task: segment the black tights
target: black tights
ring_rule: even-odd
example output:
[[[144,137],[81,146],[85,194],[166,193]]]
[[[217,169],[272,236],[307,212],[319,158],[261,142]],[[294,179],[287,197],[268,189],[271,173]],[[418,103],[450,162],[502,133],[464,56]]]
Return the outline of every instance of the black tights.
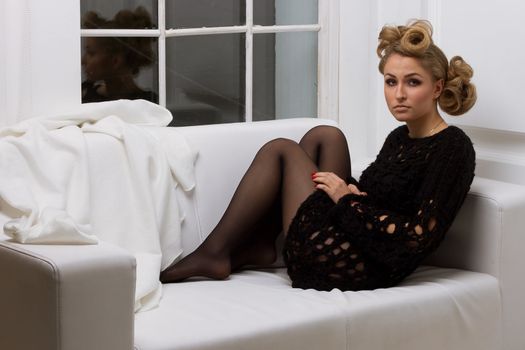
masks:
[[[318,126],[307,132],[299,143],[281,138],[268,142],[260,149],[237,188],[229,205],[218,224],[204,241],[195,251],[162,272],[160,277],[162,282],[175,282],[194,276],[202,276],[217,279],[223,279],[229,276],[231,272],[245,265],[264,265],[273,263],[276,258],[275,240],[281,231],[285,234],[300,205],[315,190],[311,174],[318,171],[328,171],[336,174],[343,179],[347,179],[351,173],[351,165],[347,142],[343,134],[339,129],[329,126]]]

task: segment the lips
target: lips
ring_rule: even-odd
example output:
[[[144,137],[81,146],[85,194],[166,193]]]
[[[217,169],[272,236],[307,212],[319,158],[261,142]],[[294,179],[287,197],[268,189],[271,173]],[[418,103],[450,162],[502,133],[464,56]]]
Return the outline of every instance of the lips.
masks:
[[[394,110],[399,112],[406,111],[411,107],[404,105],[397,105],[393,107]]]

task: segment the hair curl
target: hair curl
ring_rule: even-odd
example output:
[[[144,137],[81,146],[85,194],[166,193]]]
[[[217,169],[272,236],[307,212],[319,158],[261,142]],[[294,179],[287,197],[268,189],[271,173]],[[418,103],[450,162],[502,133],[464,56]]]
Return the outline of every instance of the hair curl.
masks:
[[[406,26],[384,26],[380,32],[377,53],[380,59],[378,70],[383,74],[385,65],[389,57],[393,54],[417,58],[421,63],[431,74],[434,81],[443,80],[444,88],[438,99],[438,104],[443,111],[451,115],[461,115],[468,111],[476,103],[476,87],[471,81],[473,74],[473,68],[459,56],[454,56],[449,63],[443,51],[433,43],[432,36],[433,32],[431,24],[423,19],[409,22]]]
[[[131,68],[132,73],[136,75],[142,67],[151,65],[155,59],[151,43],[156,39],[147,37],[98,37],[97,39],[101,45],[112,54],[122,54],[125,60],[126,65]],[[110,21],[102,17],[96,12],[92,11],[87,12],[83,15],[82,28],[89,29],[149,29],[154,27],[149,13],[144,7],[140,6],[133,11],[129,10],[121,10]]]

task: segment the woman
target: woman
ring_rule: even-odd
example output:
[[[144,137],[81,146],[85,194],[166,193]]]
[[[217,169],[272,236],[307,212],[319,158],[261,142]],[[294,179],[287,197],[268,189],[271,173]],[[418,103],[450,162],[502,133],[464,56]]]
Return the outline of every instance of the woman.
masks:
[[[225,278],[234,270],[246,264],[265,264],[275,260],[274,240],[283,227],[285,236],[284,258],[293,286],[302,288],[354,290],[371,289],[395,285],[412,272],[430,252],[438,246],[464,201],[474,176],[475,154],[470,139],[457,127],[448,125],[440,115],[437,106],[449,114],[460,115],[472,107],[476,98],[475,88],[470,82],[472,68],[458,56],[448,62],[444,54],[431,40],[432,28],[427,21],[416,21],[400,27],[385,26],[380,33],[377,52],[380,58],[379,69],[384,77],[384,93],[389,110],[397,120],[406,123],[390,133],[376,159],[363,173],[359,181],[352,178],[349,154],[345,138],[337,128],[317,127],[309,131],[298,144],[290,140],[276,139],[262,147],[241,182],[221,221],[197,250],[161,273],[162,282],[176,282],[192,276]]]
[[[84,53],[82,57],[82,65],[86,79],[82,84],[82,103],[96,102],[120,99],[143,99],[156,103],[159,99],[156,93],[144,90],[138,86],[135,80],[141,69],[151,65],[154,61],[154,55],[151,45],[154,38],[142,37],[86,37],[84,41]],[[152,28],[153,24],[149,14],[144,8],[139,6],[134,11],[126,10],[119,11],[112,20],[106,20],[94,12],[87,12],[83,17],[83,28],[92,29],[139,29]]]

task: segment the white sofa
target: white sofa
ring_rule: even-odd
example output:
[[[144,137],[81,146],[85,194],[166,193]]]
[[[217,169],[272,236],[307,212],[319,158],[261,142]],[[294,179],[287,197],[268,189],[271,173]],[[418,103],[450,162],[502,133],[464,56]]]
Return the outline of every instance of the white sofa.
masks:
[[[476,177],[467,199],[447,237],[436,253],[422,266],[397,287],[356,292],[301,290],[292,288],[283,267],[238,272],[225,281],[199,279],[163,286],[163,297],[157,309],[133,314],[134,298],[135,262],[131,254],[108,244],[80,246],[56,245],[21,245],[6,241],[0,242],[0,349],[13,350],[88,350],[276,349],[421,350],[455,349],[460,350],[525,350],[525,335],[522,329],[525,319],[525,283],[521,269],[525,264],[525,236],[522,228],[525,211],[525,189],[519,186]],[[177,128],[200,154],[196,162],[197,185],[193,191],[184,195],[183,206],[186,216],[183,226],[183,246],[186,254],[195,248],[218,221],[242,175],[259,147],[271,138],[284,137],[298,140],[310,127],[331,121],[310,119]],[[170,134],[171,129],[159,127],[154,132]],[[354,166],[356,177],[360,171]]]

